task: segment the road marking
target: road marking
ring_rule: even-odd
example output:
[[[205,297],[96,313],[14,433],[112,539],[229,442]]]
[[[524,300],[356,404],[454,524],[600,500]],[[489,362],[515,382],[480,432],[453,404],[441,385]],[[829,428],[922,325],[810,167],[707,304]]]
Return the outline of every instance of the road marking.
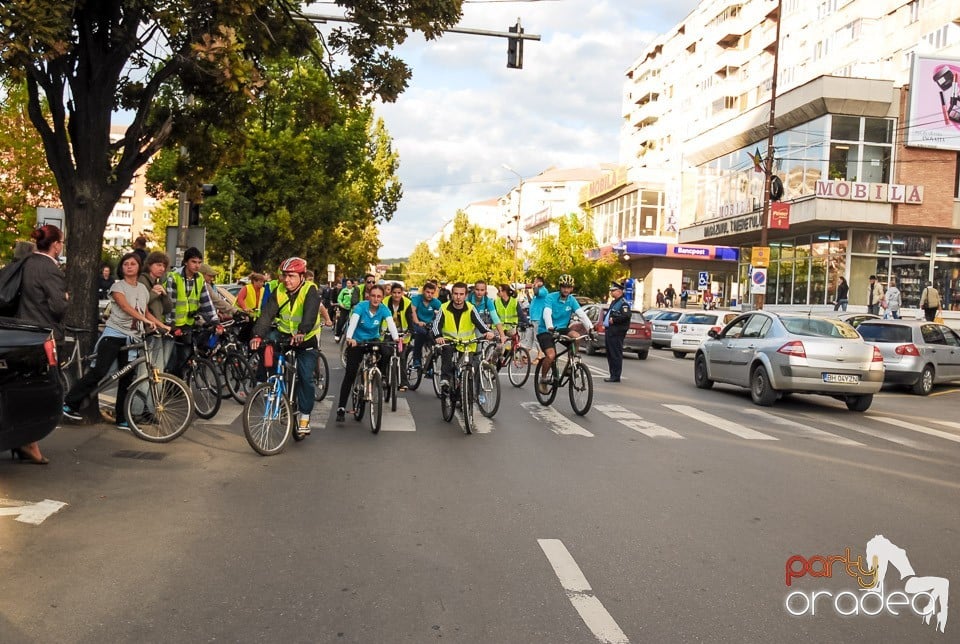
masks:
[[[416,432],[416,425],[408,402],[405,396],[399,396],[397,400],[397,412],[389,412],[389,403],[386,407],[385,412],[382,416],[381,431],[412,432]]]
[[[834,425],[850,431],[858,432],[872,437],[902,445],[914,449],[925,451],[930,451],[931,448],[910,439],[893,435],[880,431],[864,427],[860,427],[849,422],[818,417],[817,416],[816,420]]]
[[[876,420],[898,427],[941,438],[951,441],[960,443],[960,436],[946,432],[918,425],[890,417],[876,416],[871,415],[870,417]]]
[[[594,594],[591,587],[574,559],[562,542],[557,539],[538,539],[538,543],[546,556],[568,597],[588,628],[592,631],[597,640],[606,644],[629,644],[629,640],[613,618]]]
[[[314,427],[322,427],[328,424],[333,403],[330,393],[320,402],[315,404],[311,414],[311,425]]]
[[[522,402],[521,406],[529,412],[539,421],[549,429],[559,435],[575,435],[588,437],[592,437],[595,435],[584,429],[579,425],[551,407],[542,405],[537,402],[527,401],[529,402]]]
[[[36,503],[0,498],[0,516],[15,516],[17,521],[34,525],[39,525],[50,516],[67,506],[67,503],[46,499]]]
[[[778,440],[776,437],[765,434],[739,424],[708,413],[687,405],[678,405],[664,404],[665,407],[720,430],[724,431],[745,439],[752,440]]]
[[[661,438],[684,439],[684,436],[651,422],[645,420],[640,416],[620,405],[595,405],[594,408],[609,417],[630,428],[651,438]]]
[[[222,401],[221,407],[217,414],[212,418],[207,420],[197,419],[205,425],[227,426],[232,424],[239,418],[243,411],[244,406],[237,404],[231,399],[226,399]]]
[[[791,420],[757,409],[747,408],[740,411],[743,413],[749,414],[766,420],[771,423],[793,429],[806,434],[813,438],[840,445],[864,447],[862,443],[849,439]]]
[[[934,420],[932,421],[936,423],[948,427],[955,429],[960,429],[960,423],[952,422],[950,421]]]

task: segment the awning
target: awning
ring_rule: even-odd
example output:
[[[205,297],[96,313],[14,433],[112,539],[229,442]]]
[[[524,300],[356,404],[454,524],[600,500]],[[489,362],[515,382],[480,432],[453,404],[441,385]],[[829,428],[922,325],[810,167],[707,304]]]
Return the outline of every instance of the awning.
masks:
[[[739,258],[739,249],[734,247],[703,245],[697,245],[625,240],[614,248],[619,252],[631,255],[659,256],[705,260],[718,260],[736,262]]]

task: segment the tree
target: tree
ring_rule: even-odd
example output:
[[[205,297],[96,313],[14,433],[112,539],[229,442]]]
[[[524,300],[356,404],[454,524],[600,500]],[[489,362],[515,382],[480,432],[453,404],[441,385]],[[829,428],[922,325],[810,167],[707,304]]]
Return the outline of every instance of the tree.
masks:
[[[463,281],[472,282],[480,278],[497,285],[508,280],[513,264],[513,255],[505,240],[497,235],[495,231],[471,223],[464,211],[458,211],[453,222],[453,230],[449,236],[443,236],[438,243],[436,254],[432,253],[425,242],[419,243],[410,256],[407,267],[408,278],[415,284],[420,284],[427,279],[437,279],[450,282]]]
[[[72,304],[67,321],[80,326],[92,326],[96,318],[95,275],[107,217],[137,170],[165,146],[184,147],[182,187],[196,185],[194,179],[214,173],[221,159],[238,148],[223,124],[242,124],[265,82],[263,63],[288,51],[298,55],[312,51],[323,59],[343,96],[360,103],[372,96],[392,102],[406,86],[410,70],[387,51],[405,39],[406,31],[389,24],[405,22],[431,39],[459,20],[462,0],[439,0],[428,3],[388,0],[337,0],[357,22],[349,28],[339,28],[329,37],[330,51],[319,52],[313,26],[295,19],[301,3],[294,0],[34,0],[6,0],[0,6],[0,77],[26,82],[30,120],[40,134],[46,158],[58,185],[67,223],[70,257],[67,278]],[[110,143],[111,116],[117,109],[131,112],[134,119],[119,142]],[[348,60],[350,67],[336,70],[332,60]]]
[[[530,274],[535,275],[543,275],[549,285],[554,285],[561,274],[570,274],[575,278],[577,294],[600,299],[606,298],[609,284],[622,270],[614,257],[594,259],[590,257],[598,247],[591,229],[589,217],[579,217],[573,213],[558,220],[558,235],[541,238],[535,241]]]
[[[37,205],[56,205],[56,182],[46,163],[39,135],[27,116],[27,97],[25,84],[5,83],[0,89],[3,98],[0,102],[0,262],[7,262],[12,256],[14,242],[28,237],[37,220]]]
[[[431,251],[427,242],[422,241],[415,246],[409,257],[402,277],[408,286],[415,285],[422,285],[425,281],[436,278],[440,271],[440,263],[438,259]]]

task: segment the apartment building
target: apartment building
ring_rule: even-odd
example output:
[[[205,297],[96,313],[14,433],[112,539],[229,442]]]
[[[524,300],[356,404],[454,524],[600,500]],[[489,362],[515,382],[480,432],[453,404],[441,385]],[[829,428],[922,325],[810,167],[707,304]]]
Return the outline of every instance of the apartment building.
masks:
[[[147,166],[143,166],[135,175],[132,183],[124,192],[109,216],[104,233],[104,246],[119,249],[129,249],[138,236],[144,235],[153,240],[153,225],[150,213],[158,201],[147,194],[145,176]],[[111,139],[117,142],[123,135],[127,127],[113,125],[111,129]]]
[[[706,0],[667,33],[654,40],[627,71],[623,97],[620,161],[630,181],[643,189],[662,190],[668,224],[657,232],[682,244],[739,248],[737,265],[711,272],[711,287],[735,300],[746,288],[750,247],[759,244],[764,173],[756,169],[755,157],[766,157],[777,21],[781,10],[773,173],[783,183],[782,210],[790,212],[771,221],[767,303],[776,306],[828,306],[840,275],[851,281],[851,304],[865,304],[867,276],[877,274],[883,281],[898,280],[907,307],[916,306],[920,288],[928,279],[937,284],[952,309],[960,309],[960,62],[960,5],[954,0],[782,0]],[[682,268],[681,284],[695,289],[698,266]],[[634,231],[621,227],[617,248],[628,249]],[[648,270],[631,257],[631,272],[640,279],[649,276],[633,268]],[[934,98],[918,102],[921,91]]]

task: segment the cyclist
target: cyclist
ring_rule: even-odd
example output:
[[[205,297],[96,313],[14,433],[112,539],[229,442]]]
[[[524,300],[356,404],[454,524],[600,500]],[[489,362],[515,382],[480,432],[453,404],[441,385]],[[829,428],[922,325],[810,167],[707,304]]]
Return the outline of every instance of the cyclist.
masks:
[[[403,286],[399,283],[393,283],[391,287],[390,298],[387,305],[398,331],[402,335],[409,332],[410,323],[410,312],[411,300],[404,293]],[[408,377],[405,369],[401,369],[401,380],[397,387],[402,390],[406,390],[408,386]],[[385,322],[382,330],[386,329]]]
[[[476,340],[479,334],[489,340],[495,336],[473,306],[466,301],[467,293],[467,285],[463,282],[457,282],[452,287],[450,300],[442,305],[433,323],[433,331],[437,345],[441,346],[441,387],[448,390],[454,375],[454,354],[456,350],[454,346],[446,344],[446,339],[462,341]]]
[[[560,275],[558,282],[559,291],[550,293],[544,298],[543,315],[539,325],[537,339],[545,357],[540,361],[540,381],[544,384],[551,384],[552,380],[551,367],[556,357],[556,350],[553,335],[554,330],[574,338],[579,337],[580,333],[570,329],[571,318],[574,314],[589,332],[593,334],[593,324],[572,294],[574,286],[574,278],[568,274]]]
[[[528,325],[529,321],[527,314],[520,306],[515,293],[509,284],[504,283],[499,286],[498,292],[498,296],[495,300],[495,305],[497,313],[503,323],[504,333],[512,337],[515,331],[524,329]]]
[[[442,305],[436,297],[437,291],[437,284],[433,281],[427,281],[423,287],[422,292],[412,297],[409,309],[411,320],[410,329],[412,337],[414,360],[413,367],[421,368],[420,360],[424,343],[432,337],[430,330],[436,317]]]
[[[351,299],[354,287],[354,279],[347,278],[344,286],[340,291],[337,298],[337,323],[335,329],[335,342],[339,342],[349,319],[349,314],[351,307]]]
[[[467,295],[466,301],[474,307],[483,320],[486,325],[495,327],[499,334],[501,344],[506,343],[506,338],[502,321],[496,309],[496,305],[493,298],[487,295],[487,283],[483,280],[478,280],[474,282],[473,293]]]
[[[351,297],[351,309],[361,302],[366,301],[367,299],[367,292],[370,287],[376,284],[376,276],[368,273],[364,277],[363,281],[354,288]]]
[[[259,316],[263,289],[266,281],[264,275],[254,272],[249,275],[248,282],[239,292],[236,300],[237,306],[251,317],[255,321]]]
[[[336,417],[337,422],[343,422],[345,415],[345,406],[362,360],[365,348],[358,346],[358,342],[378,341],[381,337],[381,325],[386,323],[388,332],[394,341],[400,342],[399,334],[388,307],[381,305],[385,291],[381,285],[373,284],[365,288],[367,300],[358,304],[351,313],[349,325],[346,332],[346,341],[347,345],[345,373],[341,386]],[[383,345],[380,354],[380,371],[386,373],[389,360],[392,355],[392,348]]]
[[[298,430],[301,435],[310,435],[310,417],[314,404],[314,373],[318,359],[320,323],[320,295],[318,287],[305,279],[306,261],[299,257],[290,257],[280,265],[282,288],[277,288],[261,309],[261,315],[253,329],[249,348],[257,352],[264,339],[276,341],[282,338],[289,338],[290,344],[296,351],[297,361],[297,386]],[[275,320],[276,330],[269,329]]]
[[[219,319],[213,302],[208,291],[204,286],[204,278],[199,273],[203,260],[202,252],[193,246],[184,252],[181,269],[170,272],[167,277],[167,292],[174,305],[173,309],[167,319],[167,323],[173,327],[173,334],[178,340],[175,344],[169,371],[175,375],[180,375],[180,369],[192,352],[190,336],[194,329],[197,315],[209,324]]]
[[[529,342],[531,354],[535,360],[541,354],[536,338],[539,331],[539,327],[542,317],[545,300],[548,292],[545,286],[545,279],[541,276],[536,276],[533,281],[533,286],[529,304],[529,316],[531,327],[531,337]]]

